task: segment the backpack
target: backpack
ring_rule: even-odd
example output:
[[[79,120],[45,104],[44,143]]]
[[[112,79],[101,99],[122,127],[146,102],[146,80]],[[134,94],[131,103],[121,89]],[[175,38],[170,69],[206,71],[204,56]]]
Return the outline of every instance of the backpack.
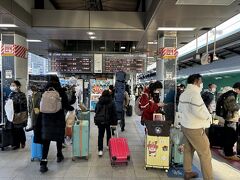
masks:
[[[225,93],[220,96],[217,101],[216,108],[216,115],[221,117],[225,118],[227,114],[227,111],[224,107],[224,103],[225,99],[232,93],[229,91]]]
[[[140,109],[139,104],[141,97],[140,95],[135,102],[135,106],[134,109],[135,107],[134,111],[135,109],[135,114],[139,116],[142,116],[143,111]]]
[[[43,93],[40,103],[40,112],[45,113],[55,113],[62,109],[62,105],[61,98],[58,92],[53,88],[49,88],[48,90]]]
[[[214,95],[211,93],[207,91],[205,92],[201,95],[204,102],[207,108],[209,106],[214,99]]]
[[[96,113],[94,119],[94,123],[97,125],[101,124],[105,124],[109,123],[110,120],[108,112],[108,105],[103,105],[103,106],[99,108],[99,109]]]

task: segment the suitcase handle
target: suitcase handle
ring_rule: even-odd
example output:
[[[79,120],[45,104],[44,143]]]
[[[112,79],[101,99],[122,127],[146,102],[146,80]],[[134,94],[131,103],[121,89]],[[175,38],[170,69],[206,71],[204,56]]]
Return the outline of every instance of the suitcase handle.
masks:
[[[111,134],[112,138],[113,136],[112,132],[113,133],[112,129],[113,130],[116,130],[116,137],[118,138],[119,137],[118,130],[118,125],[112,125],[110,126]]]

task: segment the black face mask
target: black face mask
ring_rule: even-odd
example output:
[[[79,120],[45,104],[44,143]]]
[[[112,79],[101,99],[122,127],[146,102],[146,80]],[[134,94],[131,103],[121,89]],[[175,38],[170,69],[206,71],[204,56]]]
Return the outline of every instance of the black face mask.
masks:
[[[155,103],[159,103],[160,101],[159,95],[161,94],[158,93],[154,93],[153,95],[153,99]]]

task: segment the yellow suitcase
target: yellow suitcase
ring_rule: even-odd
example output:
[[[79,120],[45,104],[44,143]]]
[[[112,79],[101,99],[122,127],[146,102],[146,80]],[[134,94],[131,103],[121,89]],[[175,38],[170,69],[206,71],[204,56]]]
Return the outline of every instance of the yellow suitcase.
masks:
[[[169,137],[157,136],[152,136],[146,135],[145,144],[145,167],[146,169],[150,167],[151,168],[158,168],[165,169],[167,172],[169,168],[170,152],[170,139]]]

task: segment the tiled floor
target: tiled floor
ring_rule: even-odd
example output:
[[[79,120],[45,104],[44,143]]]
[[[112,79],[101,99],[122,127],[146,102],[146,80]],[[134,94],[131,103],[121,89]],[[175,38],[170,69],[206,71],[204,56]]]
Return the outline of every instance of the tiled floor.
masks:
[[[101,159],[97,155],[97,127],[91,122],[91,135],[90,142],[91,154],[88,161],[86,160],[78,160],[72,163],[71,154],[71,147],[64,148],[64,153],[65,159],[63,163],[56,163],[56,154],[55,143],[51,143],[51,149],[49,155],[49,165],[48,163],[49,171],[43,175],[39,171],[39,162],[30,162],[30,150],[28,145],[26,149],[15,151],[7,150],[3,152],[0,152],[0,180],[46,180],[44,179],[59,180],[67,179],[70,180],[146,180],[144,179],[153,180],[165,180],[169,179],[164,171],[154,169],[144,170],[144,155],[143,136],[139,132],[139,125],[135,126],[138,121],[139,117],[134,116],[130,118],[126,117],[126,131],[119,134],[122,137],[128,137],[129,145],[131,152],[131,160],[128,166],[116,167],[111,167],[109,157],[108,151],[104,149],[104,155]],[[214,173],[215,179],[228,180],[240,180],[240,171],[236,170],[225,163],[220,159],[217,160],[213,159]],[[199,168],[198,158],[195,158],[195,163]]]

